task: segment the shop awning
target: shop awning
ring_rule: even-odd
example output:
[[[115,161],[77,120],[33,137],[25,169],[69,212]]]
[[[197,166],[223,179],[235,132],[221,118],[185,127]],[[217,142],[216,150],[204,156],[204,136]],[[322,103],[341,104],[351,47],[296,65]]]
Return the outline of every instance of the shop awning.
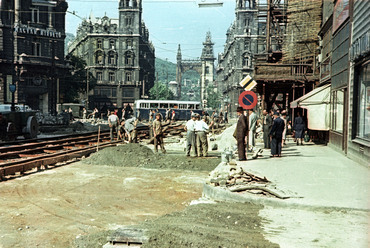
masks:
[[[290,107],[293,108],[312,105],[327,103],[328,105],[330,102],[330,84],[329,84],[314,89],[303,96],[290,103]]]
[[[329,117],[330,103],[330,84],[322,86],[315,89],[303,96],[290,103],[290,108],[296,108],[298,107],[302,108],[307,109],[307,119],[308,123],[307,124],[309,129],[314,130],[329,130],[329,121],[330,115]]]

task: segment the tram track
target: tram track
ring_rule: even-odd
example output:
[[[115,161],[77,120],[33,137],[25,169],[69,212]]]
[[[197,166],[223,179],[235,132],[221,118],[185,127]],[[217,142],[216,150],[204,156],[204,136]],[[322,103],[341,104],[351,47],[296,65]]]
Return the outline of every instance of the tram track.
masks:
[[[8,177],[18,174],[22,175],[35,169],[38,171],[49,168],[51,166],[56,166],[56,164],[87,156],[101,148],[113,146],[121,141],[116,141],[110,142],[109,132],[102,132],[98,138],[98,133],[89,133],[59,137],[55,139],[42,139],[23,141],[17,144],[0,147],[0,181],[6,180]]]

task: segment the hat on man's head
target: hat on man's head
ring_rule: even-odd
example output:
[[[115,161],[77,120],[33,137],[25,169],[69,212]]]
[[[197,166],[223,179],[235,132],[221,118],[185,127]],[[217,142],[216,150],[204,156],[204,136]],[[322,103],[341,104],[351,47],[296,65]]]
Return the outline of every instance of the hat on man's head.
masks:
[[[241,107],[237,107],[237,110],[235,111],[239,112],[243,112],[245,110]]]
[[[191,116],[192,117],[197,117],[197,114],[196,113],[192,113]]]
[[[279,116],[280,115],[279,112],[276,111],[275,110],[273,115]]]

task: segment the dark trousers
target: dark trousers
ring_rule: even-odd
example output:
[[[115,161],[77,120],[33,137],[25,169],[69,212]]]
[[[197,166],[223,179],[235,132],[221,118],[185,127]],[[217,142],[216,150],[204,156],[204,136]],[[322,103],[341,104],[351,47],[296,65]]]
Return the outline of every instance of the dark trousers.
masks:
[[[112,141],[114,137],[113,132],[117,133],[117,126],[119,126],[115,123],[116,124],[112,124],[110,128],[110,140]]]
[[[245,160],[246,158],[246,154],[245,150],[246,150],[245,142],[245,138],[243,136],[243,139],[237,139],[238,153],[239,160]]]
[[[160,147],[163,153],[164,152],[165,152],[164,144],[163,140],[163,136],[164,135],[160,134],[154,137],[154,147],[156,152],[158,152],[158,145],[160,145]]]
[[[270,147],[270,140],[269,131],[267,130],[268,131],[264,131],[263,136],[264,144],[264,148],[270,149],[271,145]]]
[[[282,145],[282,137],[274,137],[273,139],[272,137],[271,144],[271,154],[274,155],[281,155]]]

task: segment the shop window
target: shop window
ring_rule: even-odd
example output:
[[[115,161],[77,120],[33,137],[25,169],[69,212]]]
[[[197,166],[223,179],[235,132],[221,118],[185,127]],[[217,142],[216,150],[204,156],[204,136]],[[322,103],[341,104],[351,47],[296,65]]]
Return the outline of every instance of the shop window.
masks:
[[[41,56],[41,44],[38,42],[32,42],[32,55],[37,56]]]
[[[358,79],[358,89],[357,93],[358,97],[357,108],[357,118],[356,137],[363,139],[370,140],[370,83],[370,63],[360,68]]]
[[[343,131],[343,121],[344,115],[343,117],[344,103],[344,90],[338,90],[332,92],[332,104],[331,109],[332,107],[331,120],[331,129],[338,132],[342,133]]]
[[[132,88],[124,88],[122,91],[122,97],[127,98],[133,98],[134,96],[134,89]]]

